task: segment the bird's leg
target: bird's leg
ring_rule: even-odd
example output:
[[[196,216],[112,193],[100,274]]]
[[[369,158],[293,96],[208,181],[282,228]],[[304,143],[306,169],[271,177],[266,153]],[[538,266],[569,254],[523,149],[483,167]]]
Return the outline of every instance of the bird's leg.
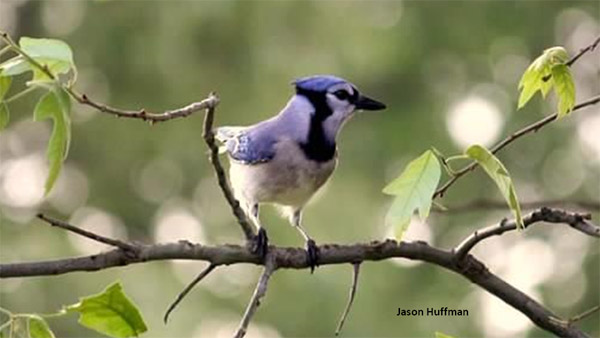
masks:
[[[295,210],[292,215],[290,221],[295,228],[301,233],[304,238],[306,242],[307,258],[312,274],[316,266],[318,266],[319,252],[318,248],[314,240],[309,237],[305,230],[301,225],[301,210]]]
[[[259,215],[259,204],[253,204],[250,208],[250,217],[257,229],[257,235],[254,240],[254,246],[253,244],[252,252],[258,255],[263,261],[266,256],[268,249],[268,239],[266,231],[262,226],[260,222]]]

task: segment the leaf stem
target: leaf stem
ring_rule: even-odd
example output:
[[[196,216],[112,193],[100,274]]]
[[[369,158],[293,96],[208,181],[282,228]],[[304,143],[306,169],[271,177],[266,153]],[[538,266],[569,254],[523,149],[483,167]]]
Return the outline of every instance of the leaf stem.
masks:
[[[0,332],[1,332],[7,327],[11,325],[13,321],[13,318],[8,318],[10,319],[6,321],[6,322],[1,325],[0,326]]]
[[[0,50],[0,56],[1,56],[11,50],[11,46],[9,45],[6,46]]]
[[[445,158],[445,161],[448,162],[459,160],[468,160],[469,158],[469,157],[463,154],[459,155],[451,156],[447,158]]]
[[[32,86],[16,94],[5,100],[2,100],[6,103],[9,103],[18,99],[36,90],[39,87]]]
[[[8,310],[1,307],[0,308],[0,312],[10,317],[14,316],[13,315],[12,312],[11,312]]]

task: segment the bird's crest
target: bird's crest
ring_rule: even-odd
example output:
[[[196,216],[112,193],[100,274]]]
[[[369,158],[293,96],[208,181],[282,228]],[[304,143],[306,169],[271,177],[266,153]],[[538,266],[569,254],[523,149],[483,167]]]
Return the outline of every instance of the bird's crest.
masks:
[[[347,83],[347,81],[341,78],[335,76],[329,75],[316,75],[314,76],[305,77],[295,80],[293,83],[296,87],[297,90],[301,90],[319,92],[325,92],[329,88],[334,85],[342,83]]]

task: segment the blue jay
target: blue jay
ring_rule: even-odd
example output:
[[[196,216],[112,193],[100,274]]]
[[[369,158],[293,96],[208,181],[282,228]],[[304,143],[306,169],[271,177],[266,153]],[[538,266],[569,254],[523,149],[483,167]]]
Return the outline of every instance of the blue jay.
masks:
[[[301,217],[303,208],[314,194],[328,179],[335,169],[337,160],[336,137],[345,122],[353,116],[356,110],[380,110],[385,108],[384,104],[361,94],[353,84],[341,78],[329,75],[318,75],[298,79],[294,83],[296,92],[279,114],[269,119],[247,127],[221,127],[216,130],[216,137],[223,145],[230,158],[229,178],[234,194],[247,214],[259,231],[253,250],[262,257],[266,255],[268,244],[266,233],[259,219],[259,203],[270,203],[278,205],[294,227],[300,232],[306,241],[308,262],[312,271],[318,262],[318,248],[301,224]]]

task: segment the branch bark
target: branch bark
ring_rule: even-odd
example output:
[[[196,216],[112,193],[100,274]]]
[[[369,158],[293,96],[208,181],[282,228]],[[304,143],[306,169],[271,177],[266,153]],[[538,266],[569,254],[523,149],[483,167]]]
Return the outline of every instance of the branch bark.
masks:
[[[321,265],[344,264],[366,261],[377,261],[399,257],[427,262],[444,268],[463,276],[504,301],[527,316],[538,326],[559,336],[578,337],[585,337],[584,333],[575,327],[561,324],[559,317],[531,298],[504,281],[489,271],[484,264],[469,254],[459,257],[455,252],[459,250],[447,251],[432,247],[424,242],[398,242],[391,240],[387,240],[383,242],[375,241],[368,243],[349,245],[326,244],[319,247]],[[137,255],[129,255],[121,249],[114,250],[95,255],[39,262],[0,264],[0,278],[54,275],[78,271],[94,271],[113,267],[159,260],[184,259],[209,261],[213,266],[243,263],[262,265],[259,257],[255,255],[246,246],[232,245],[206,246],[185,241],[175,243],[146,245],[140,245]],[[304,269],[309,268],[305,249],[271,246],[266,264],[273,264],[277,268]],[[531,218],[529,225],[543,221],[552,222],[576,223],[587,217],[579,214],[549,209],[549,211],[538,210],[539,215]],[[465,241],[478,243],[484,238],[475,236],[475,239]],[[516,229],[516,226],[503,228],[502,233]],[[273,270],[267,277],[263,276],[260,280],[268,279]],[[256,291],[259,296],[263,293]]]
[[[537,211],[531,213],[523,218],[524,227],[526,228],[530,225],[541,221],[551,223],[564,223],[585,234],[595,237],[600,237],[600,228],[587,221],[592,217],[588,214],[568,213],[561,210],[543,207]],[[458,259],[464,258],[469,251],[477,244],[484,239],[494,236],[500,235],[508,231],[516,230],[518,228],[515,220],[509,221],[505,219],[501,221],[498,225],[494,225],[476,231],[457,246],[454,250]]]
[[[247,241],[252,240],[255,236],[252,226],[246,214],[240,206],[239,201],[236,200],[227,180],[225,172],[219,160],[219,148],[216,144],[214,134],[212,129],[216,104],[207,108],[206,114],[204,119],[203,128],[203,137],[210,151],[209,159],[212,164],[216,174],[220,188],[226,200],[230,206],[233,214],[241,227]],[[214,98],[215,102],[218,103],[218,99],[214,93],[210,93],[210,97]]]

